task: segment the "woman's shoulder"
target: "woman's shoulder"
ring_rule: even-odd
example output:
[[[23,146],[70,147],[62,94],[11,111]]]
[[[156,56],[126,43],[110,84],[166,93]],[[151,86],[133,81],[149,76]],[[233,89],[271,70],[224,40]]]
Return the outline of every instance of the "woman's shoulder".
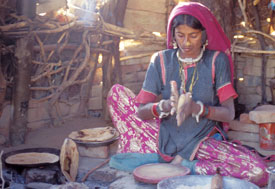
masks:
[[[222,51],[212,50],[206,49],[205,54],[205,59],[207,59],[207,60],[212,62],[212,61],[214,57],[217,61],[218,59],[221,60],[228,59],[227,55],[223,52]]]
[[[169,55],[177,51],[175,50],[177,49],[163,49],[165,50],[161,50],[154,53],[155,54],[159,56],[161,54],[167,56],[165,55]]]
[[[213,56],[215,53],[219,55],[220,54],[226,55],[224,52],[216,50],[212,50],[206,49],[205,51],[208,56]]]
[[[163,49],[165,50],[161,50],[154,53],[151,58],[151,62],[156,62],[156,59],[158,63],[159,60],[161,55],[163,57],[168,57],[172,55],[172,54],[176,52],[176,49]]]

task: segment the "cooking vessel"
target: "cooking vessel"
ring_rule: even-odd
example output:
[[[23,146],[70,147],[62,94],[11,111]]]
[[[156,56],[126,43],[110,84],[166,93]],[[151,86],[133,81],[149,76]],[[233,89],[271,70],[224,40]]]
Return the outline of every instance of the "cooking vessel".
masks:
[[[16,169],[20,169],[30,167],[28,168],[41,167],[51,165],[59,165],[59,160],[55,162],[51,163],[43,163],[25,164],[10,164],[6,162],[6,159],[11,156],[14,155],[22,153],[28,153],[32,152],[43,153],[48,153],[56,155],[59,157],[60,151],[59,149],[53,148],[29,148],[25,149],[17,150],[9,152],[3,154],[2,159],[2,163],[3,161],[6,166],[7,167]]]
[[[71,139],[76,143],[82,146],[91,147],[93,147],[106,146],[111,144],[118,140],[120,137],[119,133],[120,132],[116,131],[115,136],[107,140],[103,141],[84,141],[80,139],[71,138],[69,135],[70,140]]]
[[[95,141],[91,142],[79,140],[71,138],[69,138],[73,140],[73,141],[79,145],[89,147],[95,147],[106,146],[111,144],[118,140],[120,137],[119,133],[117,132],[113,138],[103,141]]]
[[[211,185],[211,180],[213,176],[203,175],[187,175],[185,176],[180,176],[166,179],[159,182],[157,186],[157,189],[172,189],[188,187],[193,187],[197,186],[198,189],[200,185],[201,189],[207,185]],[[260,188],[256,185],[252,183],[245,180],[241,180],[236,178],[224,176],[223,179],[223,189],[258,189]]]

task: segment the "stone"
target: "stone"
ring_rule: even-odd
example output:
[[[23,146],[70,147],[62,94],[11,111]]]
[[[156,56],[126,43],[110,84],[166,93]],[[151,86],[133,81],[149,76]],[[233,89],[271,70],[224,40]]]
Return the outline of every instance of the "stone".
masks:
[[[26,178],[25,181],[27,184],[33,182],[41,182],[45,183],[56,184],[57,182],[57,172],[55,170],[43,169],[36,168],[32,168],[32,169],[27,170],[26,174]]]
[[[249,142],[259,142],[259,134],[255,133],[244,132],[236,131],[228,131],[228,133],[227,134],[229,139],[232,140],[246,141]]]
[[[106,146],[101,146],[95,147],[80,145],[79,143],[78,147],[79,155],[81,156],[95,158],[108,158],[109,156],[109,146],[105,145]]]
[[[249,112],[249,119],[257,123],[257,124],[264,123],[275,123],[275,105],[261,105],[263,106],[259,106],[252,111]]]
[[[240,118],[239,118],[241,123],[254,124],[256,123],[254,122],[253,121],[249,119],[249,114],[247,113],[242,113],[241,115],[240,113]]]
[[[243,123],[243,122],[236,120],[234,120],[229,123],[229,128],[234,131],[246,132],[253,133],[259,133],[259,128],[258,124]]]

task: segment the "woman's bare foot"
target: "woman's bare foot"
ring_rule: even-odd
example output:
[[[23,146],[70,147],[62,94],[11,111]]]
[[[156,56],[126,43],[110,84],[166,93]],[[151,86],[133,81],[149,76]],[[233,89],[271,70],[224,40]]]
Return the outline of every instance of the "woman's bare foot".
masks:
[[[174,159],[170,162],[171,164],[175,165],[182,164],[180,163],[184,160],[183,159],[181,156],[177,155],[176,155]]]

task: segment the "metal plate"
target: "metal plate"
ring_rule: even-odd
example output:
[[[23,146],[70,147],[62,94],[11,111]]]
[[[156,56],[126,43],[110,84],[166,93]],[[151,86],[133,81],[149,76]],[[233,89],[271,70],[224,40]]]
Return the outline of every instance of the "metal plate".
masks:
[[[206,186],[210,186],[211,184],[211,180],[213,176],[201,175],[188,175],[184,176],[180,176],[166,179],[159,182],[157,186],[157,189],[177,189],[184,188],[184,186],[188,187],[193,187],[198,186],[195,188],[202,188]],[[223,176],[223,189],[259,189],[259,187],[254,184],[244,180],[236,179],[238,178],[229,177],[225,176],[224,178]]]

